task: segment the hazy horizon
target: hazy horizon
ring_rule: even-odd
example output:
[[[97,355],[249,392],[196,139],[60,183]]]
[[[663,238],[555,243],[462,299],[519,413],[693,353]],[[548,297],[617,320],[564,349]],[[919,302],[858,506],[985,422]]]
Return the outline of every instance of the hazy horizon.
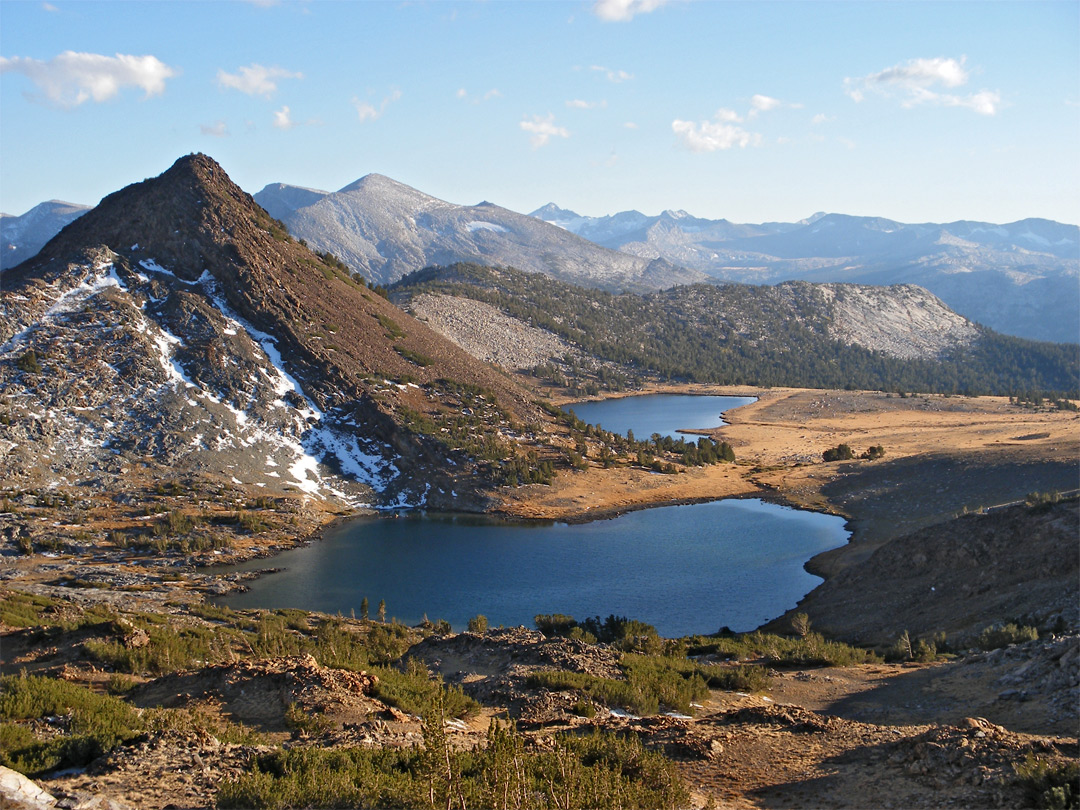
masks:
[[[132,2],[4,2],[0,7],[0,210],[16,216],[51,198],[90,206],[115,189],[162,172],[183,154],[204,151],[251,194],[273,181],[334,191],[371,172],[459,205],[487,200],[525,214],[549,202],[590,217],[634,209],[652,215],[668,208],[732,222],[797,221],[820,211],[917,223],[971,220],[1005,223],[1032,217],[1080,223],[1080,4],[1072,2],[771,3],[604,0],[597,2],[243,2],[239,3]]]

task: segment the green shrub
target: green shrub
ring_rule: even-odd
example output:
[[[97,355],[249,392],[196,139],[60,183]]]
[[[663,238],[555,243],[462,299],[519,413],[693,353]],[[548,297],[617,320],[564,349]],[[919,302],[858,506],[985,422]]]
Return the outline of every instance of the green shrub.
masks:
[[[534,626],[546,637],[568,636],[573,628],[578,626],[577,621],[571,616],[560,614],[539,614],[534,617]]]
[[[142,731],[144,725],[135,709],[118,698],[97,694],[84,687],[60,680],[24,675],[0,677],[0,741],[0,764],[31,775],[66,766],[81,767],[119,744],[132,738]],[[50,716],[70,717],[70,733],[47,740],[38,740],[36,736],[12,722],[45,718]]]
[[[478,614],[469,620],[467,628],[469,632],[481,634],[485,633],[488,628],[488,619],[483,614]]]
[[[16,364],[17,368],[22,371],[36,374],[41,373],[42,369],[36,353],[33,349],[29,349],[17,359]]]
[[[440,679],[433,679],[424,665],[415,659],[409,658],[406,663],[404,671],[393,668],[376,668],[371,671],[378,679],[375,689],[375,696],[407,713],[417,716],[423,716],[431,712],[434,706],[442,704],[446,716],[462,718],[476,713],[480,706],[457,687],[445,687]]]
[[[1061,498],[1059,491],[1054,490],[1045,492],[1032,492],[1027,495],[1025,501],[1028,508],[1031,513],[1036,514],[1043,513],[1050,510],[1054,505],[1060,502]]]
[[[286,707],[284,718],[286,725],[294,731],[317,735],[329,730],[333,724],[322,712],[313,712],[309,713],[294,703],[289,703]]]
[[[259,755],[250,772],[222,786],[216,798],[218,808],[379,807],[555,807],[576,810],[599,807],[642,808],[674,808],[688,805],[689,796],[673,765],[660,755],[646,750],[637,737],[597,733],[582,737],[559,735],[550,751],[525,750],[523,735],[513,726],[492,723],[485,744],[469,751],[455,750],[447,742],[439,714],[424,720],[424,746],[407,749],[345,749],[293,748]]]
[[[403,358],[416,365],[422,367],[427,367],[435,364],[436,361],[430,357],[423,354],[402,346],[395,345],[394,348]]]
[[[831,462],[854,459],[854,454],[851,447],[846,444],[841,444],[836,447],[826,450],[823,454],[823,460],[826,462]]]
[[[987,651],[1005,647],[1015,644],[1038,640],[1038,629],[1031,626],[1019,626],[1011,622],[1003,625],[993,625],[986,628],[981,632],[976,642],[978,647]]]
[[[879,662],[881,658],[872,651],[825,639],[821,634],[809,631],[802,637],[789,637],[755,631],[747,634],[733,634],[708,637],[696,636],[688,639],[688,655],[722,655],[732,659],[746,659],[763,658],[775,666],[849,666],[858,664]]]
[[[1073,761],[1052,763],[1030,752],[1022,764],[1014,766],[1019,782],[1024,788],[1029,805],[1044,810],[1073,810],[1080,807],[1080,763]]]

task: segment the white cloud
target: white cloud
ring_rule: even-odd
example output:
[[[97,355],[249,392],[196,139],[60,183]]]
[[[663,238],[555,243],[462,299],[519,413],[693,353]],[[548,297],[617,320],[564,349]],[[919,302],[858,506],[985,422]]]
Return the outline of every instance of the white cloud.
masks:
[[[589,68],[594,71],[604,73],[607,79],[614,83],[620,83],[634,78],[633,74],[631,74],[623,70],[613,70],[603,66],[593,65]]]
[[[287,130],[296,126],[296,122],[292,121],[290,107],[286,105],[280,110],[273,112],[273,127],[280,129]]]
[[[113,57],[97,54],[67,51],[48,61],[18,57],[8,58],[0,57],[0,73],[8,72],[23,73],[41,92],[41,96],[27,94],[32,101],[43,99],[55,105],[69,108],[78,106],[89,100],[103,102],[117,95],[123,87],[137,87],[143,90],[146,98],[160,94],[164,91],[166,80],[179,75],[178,71],[150,55],[140,56],[117,54]]]
[[[795,102],[788,102],[761,94],[755,94],[751,99],[751,108],[747,117],[751,119],[756,117],[760,113],[782,108],[793,109],[801,109],[803,104]]]
[[[463,87],[456,92],[456,97],[472,104],[479,104],[483,102],[494,100],[502,97],[502,93],[497,88],[493,88],[487,91],[480,97],[470,97],[470,95]]]
[[[964,65],[965,58],[958,59],[938,57],[926,59],[913,59],[861,78],[848,78],[844,79],[845,91],[855,102],[861,102],[871,93],[887,98],[897,99],[905,109],[925,104],[966,108],[983,115],[994,115],[1001,108],[1000,94],[995,91],[984,90],[968,95],[959,95],[942,92],[940,88],[951,89],[961,87],[968,83],[970,75]]]
[[[570,134],[566,128],[554,125],[554,114],[550,113],[546,116],[542,117],[538,115],[523,119],[519,125],[521,129],[533,134],[530,140],[534,149],[546,145],[552,137],[568,138]]]
[[[751,107],[753,111],[760,112],[769,111],[777,108],[783,105],[783,102],[778,99],[760,94],[755,94],[751,99]]]
[[[219,69],[217,76],[217,84],[224,89],[228,88],[235,89],[247,95],[269,97],[277,90],[277,80],[284,79],[303,79],[303,73],[296,73],[277,67],[267,67],[254,63],[252,65],[239,68],[237,74],[231,74]]]
[[[638,14],[649,13],[666,4],[670,0],[595,0],[592,7],[593,14],[606,21],[628,21]]]
[[[623,127],[627,129],[634,130],[640,129],[637,123],[628,121],[623,124]]]
[[[201,134],[214,137],[227,137],[229,134],[225,122],[221,120],[219,120],[214,123],[209,125],[200,125]]]
[[[606,108],[607,104],[606,100],[602,100],[598,102],[592,102],[579,99],[575,99],[566,101],[566,105],[568,108],[579,109],[585,109]]]
[[[55,13],[59,11],[57,7],[50,3],[44,2],[41,6],[43,10],[48,12]]]
[[[742,120],[733,111],[721,108],[717,113],[713,120],[697,123],[677,119],[672,122],[672,129],[685,147],[695,152],[708,152],[730,149],[737,146],[741,148],[751,145],[758,146],[761,142],[761,135],[749,132],[736,124]]]
[[[352,98],[352,103],[357,112],[360,121],[364,122],[376,120],[383,115],[389,105],[400,98],[401,94],[400,90],[394,89],[389,95],[383,98],[378,108],[368,102],[363,101],[356,97]]]
[[[835,120],[835,118],[829,116],[823,113],[819,113],[812,118],[811,123],[815,125],[819,125],[825,123]]]

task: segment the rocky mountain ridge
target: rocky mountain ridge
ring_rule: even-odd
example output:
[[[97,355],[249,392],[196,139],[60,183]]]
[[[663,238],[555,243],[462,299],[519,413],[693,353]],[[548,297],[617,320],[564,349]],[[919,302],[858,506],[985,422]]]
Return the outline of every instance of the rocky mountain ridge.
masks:
[[[882,218],[819,213],[796,223],[735,224],[728,221],[697,218],[679,210],[650,217],[633,210],[602,217],[585,217],[550,203],[530,214],[608,247],[646,258],[663,258],[719,280],[770,284],[788,280],[886,285],[909,283],[926,287],[958,313],[1001,332],[1041,340],[1077,342],[1080,337],[1080,227],[1035,218],[1004,224],[969,221],[909,224]]]
[[[0,388],[4,392],[0,463],[9,485],[40,487],[89,483],[124,490],[140,470],[145,478],[184,473],[270,491],[291,492],[344,505],[476,504],[476,467],[470,455],[410,428],[418,413],[433,417],[460,409],[462,396],[478,401],[490,431],[540,424],[544,418],[514,385],[359,283],[340,263],[318,257],[296,242],[204,155],[185,156],[161,176],[116,192],[51,240],[34,259],[4,272],[0,301]]]
[[[602,247],[559,228],[487,202],[468,207],[443,201],[384,176],[371,173],[331,194],[280,184],[270,184],[254,196],[256,201],[288,226],[290,232],[318,250],[329,251],[369,279],[386,284],[426,265],[470,261],[509,266],[604,289],[657,289],[704,279],[704,274],[678,267],[663,259],[644,259]]]

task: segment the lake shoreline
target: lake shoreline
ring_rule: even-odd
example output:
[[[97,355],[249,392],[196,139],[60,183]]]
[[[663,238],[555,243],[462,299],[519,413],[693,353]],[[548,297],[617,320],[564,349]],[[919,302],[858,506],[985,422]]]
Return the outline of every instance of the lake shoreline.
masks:
[[[384,599],[393,614],[411,626],[423,615],[449,620],[454,627],[464,627],[470,617],[482,612],[496,625],[531,625],[535,614],[564,613],[580,617],[613,613],[647,622],[669,637],[713,633],[723,625],[747,633],[794,605],[820,582],[803,568],[806,560],[818,552],[843,545],[849,539],[841,518],[796,510],[757,499],[728,499],[637,512],[587,524],[508,522],[489,516],[412,511],[400,518],[365,518],[323,534],[323,543],[292,550],[273,561],[284,572],[265,580],[262,560],[214,571],[219,576],[243,575],[245,586],[213,600],[228,608],[295,608],[332,614],[359,611],[362,596],[372,604]]]

